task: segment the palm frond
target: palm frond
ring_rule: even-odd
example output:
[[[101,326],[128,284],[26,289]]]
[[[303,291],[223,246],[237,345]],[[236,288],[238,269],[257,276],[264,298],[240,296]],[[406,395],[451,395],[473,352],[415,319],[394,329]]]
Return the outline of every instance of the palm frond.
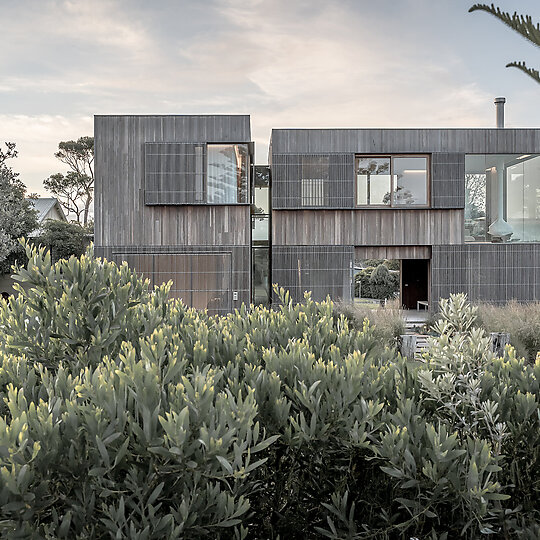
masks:
[[[493,4],[489,5],[485,4],[474,4],[469,10],[469,12],[478,11],[484,11],[491,14],[500,20],[505,24],[534,44],[540,47],[540,24],[534,24],[530,15],[518,15],[516,11],[512,16],[507,12],[503,12]]]
[[[525,62],[511,62],[506,65],[506,67],[514,67],[522,71],[528,75],[536,81],[536,82],[540,83],[540,72],[537,70],[526,66]]]

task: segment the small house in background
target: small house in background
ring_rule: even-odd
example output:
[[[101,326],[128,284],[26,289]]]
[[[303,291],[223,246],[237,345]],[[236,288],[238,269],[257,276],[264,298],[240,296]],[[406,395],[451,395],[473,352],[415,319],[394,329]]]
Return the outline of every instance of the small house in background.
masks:
[[[57,198],[32,198],[31,201],[38,214],[37,219],[39,224],[39,228],[32,232],[29,236],[34,238],[40,235],[42,231],[42,225],[49,219],[67,222],[68,221],[64,212]]]
[[[37,219],[39,226],[36,230],[29,234],[29,238],[36,238],[42,234],[42,227],[47,219],[67,222],[67,218],[57,198],[29,198],[38,213]],[[0,295],[5,298],[14,293],[13,284],[13,280],[10,274],[3,275],[0,275]]]

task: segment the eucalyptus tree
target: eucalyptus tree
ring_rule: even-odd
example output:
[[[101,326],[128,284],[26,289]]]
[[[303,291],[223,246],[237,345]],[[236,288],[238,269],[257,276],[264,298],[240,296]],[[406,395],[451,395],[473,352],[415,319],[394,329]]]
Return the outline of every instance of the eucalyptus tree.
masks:
[[[71,169],[66,174],[58,173],[52,175],[44,181],[44,187],[58,198],[59,202],[67,213],[75,216],[77,222],[84,226],[88,225],[90,209],[93,200],[94,182],[94,138],[90,136],[85,136],[73,141],[63,141],[59,143],[59,150],[53,155]]]
[[[469,10],[469,12],[478,11],[484,11],[494,16],[536,46],[540,47],[540,23],[534,23],[531,16],[527,15],[518,15],[516,11],[512,16],[507,12],[502,11],[493,4],[474,4]],[[522,71],[539,83],[540,83],[540,72],[536,69],[527,66],[524,61],[515,61],[507,63],[506,67],[513,67]]]
[[[30,233],[38,227],[37,214],[31,202],[25,198],[26,188],[16,173],[5,163],[9,159],[15,158],[17,154],[15,143],[7,142],[5,151],[0,147],[0,274],[8,272],[20,247],[17,239]]]

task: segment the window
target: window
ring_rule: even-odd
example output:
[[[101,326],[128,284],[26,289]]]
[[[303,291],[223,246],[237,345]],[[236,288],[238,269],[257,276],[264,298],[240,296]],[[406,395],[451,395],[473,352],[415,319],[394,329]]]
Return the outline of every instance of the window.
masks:
[[[356,206],[382,206],[397,207],[428,206],[428,160],[427,156],[358,156],[356,160]]]
[[[207,203],[225,204],[248,203],[248,182],[249,160],[248,148],[246,144],[207,144]]]
[[[465,158],[465,212],[464,229],[466,242],[506,241],[515,242],[540,242],[540,154],[467,154]]]
[[[145,167],[145,204],[150,205],[205,204],[236,204],[249,202],[248,186],[249,182],[250,158],[247,144],[164,143],[163,143],[145,143],[144,151]]]
[[[302,206],[324,206],[324,179],[320,178],[302,178],[301,189],[301,194]]]

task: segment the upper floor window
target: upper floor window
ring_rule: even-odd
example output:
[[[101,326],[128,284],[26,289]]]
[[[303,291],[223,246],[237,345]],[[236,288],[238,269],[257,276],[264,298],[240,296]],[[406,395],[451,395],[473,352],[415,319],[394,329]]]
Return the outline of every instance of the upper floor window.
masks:
[[[145,143],[144,148],[145,172],[145,204],[152,205],[199,204],[237,204],[249,202],[249,186],[250,154],[248,144],[165,143]]]
[[[428,156],[419,155],[408,156],[396,155],[394,156],[356,156],[356,206],[384,206],[395,207],[428,206]]]

